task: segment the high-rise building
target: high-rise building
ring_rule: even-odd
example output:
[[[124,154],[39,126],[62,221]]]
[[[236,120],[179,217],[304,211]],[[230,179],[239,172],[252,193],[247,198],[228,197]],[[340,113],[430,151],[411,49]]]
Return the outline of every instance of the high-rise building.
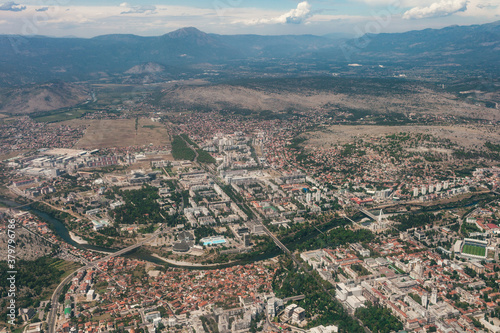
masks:
[[[249,247],[251,244],[250,238],[250,234],[245,234],[243,235],[244,245],[245,247]]]
[[[421,298],[422,304],[423,307],[427,308],[428,302],[428,294],[426,293],[424,293]]]
[[[433,287],[430,299],[430,302],[433,304],[437,304],[437,290],[438,289],[434,288]]]

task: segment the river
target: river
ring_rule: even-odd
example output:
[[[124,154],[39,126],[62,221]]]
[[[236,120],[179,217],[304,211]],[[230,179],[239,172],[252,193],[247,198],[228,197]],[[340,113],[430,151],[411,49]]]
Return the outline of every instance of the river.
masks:
[[[63,222],[49,214],[38,210],[28,206],[22,208],[23,210],[27,210],[36,215],[51,225],[54,232],[65,242],[79,249],[86,250],[91,250],[110,253],[114,253],[120,249],[116,249],[88,244],[80,244],[72,239],[66,226]],[[141,253],[136,250],[123,256],[130,256],[139,259],[147,260],[158,264],[165,263],[160,260],[150,255],[144,251]],[[9,207],[15,207],[23,205],[10,199],[0,196],[0,203]]]
[[[50,224],[57,235],[65,242],[79,249],[86,249],[110,253],[118,251],[117,249],[113,249],[87,244],[80,244],[74,241],[71,237],[68,230],[62,221],[46,213],[38,210],[30,206],[26,206],[21,209],[23,210],[27,210],[36,215],[42,219]],[[10,199],[0,196],[0,203],[6,206],[11,207],[15,207],[23,205]]]
[[[118,251],[120,249],[116,249],[86,244],[80,244],[72,239],[66,226],[63,222],[49,214],[28,206],[22,208],[23,210],[27,210],[36,215],[51,225],[55,233],[65,242],[79,249],[86,250],[92,250],[102,252],[113,253]],[[141,248],[137,248],[123,255],[123,257],[147,261],[155,264],[160,265],[182,268],[190,270],[196,270],[219,269],[241,264],[246,264],[246,262],[221,263],[220,265],[208,267],[192,266],[186,267],[168,263],[150,254],[148,251]],[[23,205],[10,199],[0,196],[0,203],[1,203],[9,207],[15,207]],[[259,256],[255,261],[265,260],[276,256],[276,253],[270,256],[268,255]]]
[[[67,228],[63,222],[47,213],[40,211],[29,206],[22,208],[28,210],[50,224],[57,235],[65,242],[79,249],[112,253],[117,251],[120,249],[115,249],[92,245],[90,244],[79,244],[72,239]],[[182,267],[176,265],[166,263],[143,249],[138,248],[122,256],[126,257],[143,260],[160,265],[166,265],[174,267]],[[183,267],[182,268],[195,270],[206,269],[215,269],[224,268],[240,264],[244,264],[247,262],[235,262],[231,263],[221,264],[215,267]],[[1,203],[9,207],[14,207],[24,205],[4,197],[0,196],[0,203]],[[253,261],[267,260],[281,254],[281,250],[279,254],[264,255]],[[477,204],[478,202],[474,201],[466,205],[466,208]],[[356,223],[362,220],[364,216],[356,218]],[[458,207],[449,207],[444,210],[449,210],[459,208]],[[378,215],[379,211],[371,211],[374,215]],[[366,222],[367,226],[374,221]],[[439,210],[429,210],[426,212],[437,211]]]

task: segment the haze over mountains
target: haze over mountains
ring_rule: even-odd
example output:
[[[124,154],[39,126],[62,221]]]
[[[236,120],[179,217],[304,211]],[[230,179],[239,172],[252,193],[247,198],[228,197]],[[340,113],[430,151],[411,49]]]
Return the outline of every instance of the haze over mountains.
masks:
[[[155,75],[165,79],[185,78],[206,73],[207,69],[223,69],[231,71],[250,71],[254,75],[274,73],[280,74],[295,73],[323,74],[337,72],[339,68],[348,68],[348,64],[357,63],[367,66],[380,66],[402,69],[410,69],[426,67],[457,71],[475,71],[476,75],[500,73],[500,21],[488,24],[471,26],[453,26],[438,30],[432,29],[393,34],[365,35],[358,39],[342,40],[323,36],[303,35],[271,36],[249,35],[227,35],[207,34],[195,28],[183,28],[158,37],[143,37],[132,35],[106,35],[88,39],[78,38],[53,38],[41,36],[0,36],[0,85],[9,86],[44,82],[56,79],[78,81],[139,75]]]

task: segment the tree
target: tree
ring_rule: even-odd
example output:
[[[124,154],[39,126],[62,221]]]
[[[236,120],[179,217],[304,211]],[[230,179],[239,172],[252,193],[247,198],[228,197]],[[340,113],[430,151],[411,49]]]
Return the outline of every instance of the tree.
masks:
[[[365,308],[360,308],[356,310],[355,315],[358,318],[374,333],[389,333],[393,331],[397,331],[403,329],[403,325],[396,317],[392,315],[390,310],[382,307],[378,305],[373,305],[372,303],[368,302]]]

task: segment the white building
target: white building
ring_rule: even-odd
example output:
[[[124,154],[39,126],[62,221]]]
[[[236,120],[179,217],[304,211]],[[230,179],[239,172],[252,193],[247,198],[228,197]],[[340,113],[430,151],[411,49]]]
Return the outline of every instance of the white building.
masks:
[[[427,191],[427,189],[425,185],[424,184],[421,188],[421,193],[422,195],[426,195]]]
[[[308,332],[311,333],[337,333],[338,331],[338,327],[334,325],[328,326],[326,327],[322,325],[320,325],[309,330]]]

